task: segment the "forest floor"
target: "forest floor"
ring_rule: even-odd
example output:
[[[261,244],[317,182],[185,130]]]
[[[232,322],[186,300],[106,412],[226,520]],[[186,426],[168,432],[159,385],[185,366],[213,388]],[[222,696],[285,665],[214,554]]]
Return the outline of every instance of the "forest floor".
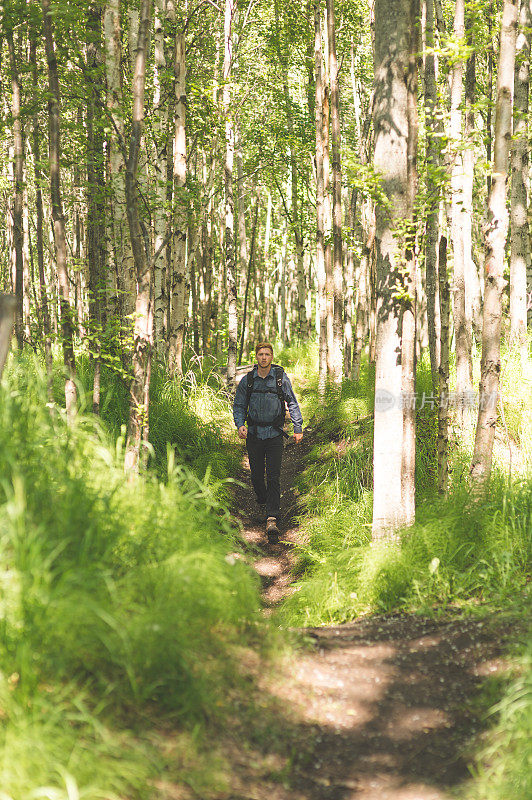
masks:
[[[453,614],[431,618],[416,615],[394,614],[367,616],[346,624],[301,630],[301,648],[280,659],[274,672],[263,670],[259,659],[248,667],[259,687],[259,702],[247,711],[239,708],[224,733],[223,753],[230,765],[229,787],[208,797],[219,800],[439,800],[456,797],[469,777],[470,744],[486,723],[481,691],[487,680],[500,676],[506,670],[505,647],[510,631],[507,617],[464,618]],[[293,546],[302,534],[297,525],[298,500],[293,481],[313,443],[311,434],[300,445],[290,444],[285,449],[282,478],[284,519],[280,545],[271,547],[257,518],[253,494],[244,470],[242,478],[246,485],[236,488],[235,501],[244,534],[262,582],[265,614],[269,614],[291,589],[291,568],[295,560]]]

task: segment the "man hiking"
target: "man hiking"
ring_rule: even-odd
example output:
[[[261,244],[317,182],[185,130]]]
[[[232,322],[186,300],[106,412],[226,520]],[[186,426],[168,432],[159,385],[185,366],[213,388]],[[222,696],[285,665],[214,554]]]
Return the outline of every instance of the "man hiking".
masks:
[[[267,342],[259,342],[255,348],[257,363],[239,382],[234,399],[233,414],[239,437],[245,440],[249,459],[252,484],[260,510],[266,519],[266,533],[271,544],[277,544],[279,535],[277,521],[280,511],[280,476],[283,448],[283,437],[289,438],[283,429],[285,418],[285,400],[294,428],[294,437],[296,444],[302,440],[302,415],[289,379],[282,368],[273,364],[273,346]]]

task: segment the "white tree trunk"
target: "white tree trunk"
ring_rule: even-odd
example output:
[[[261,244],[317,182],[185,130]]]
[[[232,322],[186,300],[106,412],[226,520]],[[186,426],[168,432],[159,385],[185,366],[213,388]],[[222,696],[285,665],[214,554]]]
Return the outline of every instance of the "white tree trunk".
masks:
[[[224,20],[224,42],[225,46],[224,67],[223,109],[225,121],[225,153],[224,176],[225,200],[225,263],[228,305],[228,341],[227,364],[227,385],[232,391],[235,387],[237,352],[238,321],[237,304],[237,293],[235,267],[234,204],[233,183],[234,148],[234,131],[232,105],[231,78],[232,64],[232,25],[235,8],[234,0],[226,0]]]
[[[505,243],[508,229],[508,213],[506,207],[506,184],[511,137],[514,75],[517,28],[517,0],[504,0],[500,45],[495,116],[494,156],[491,188],[488,200],[488,217],[484,235],[486,255],[483,318],[481,372],[478,416],[471,472],[471,477],[478,484],[483,485],[489,481],[497,417],[498,395],[501,369],[500,346],[502,319],[502,296],[506,282],[503,276]]]
[[[456,345],[456,388],[458,395],[466,395],[472,388],[471,342],[466,310],[466,279],[467,273],[466,260],[468,256],[465,249],[465,220],[466,216],[464,190],[464,162],[462,149],[462,98],[464,78],[464,61],[458,58],[452,69],[451,92],[450,135],[453,150],[451,180],[451,235],[453,250],[454,280],[453,293],[453,311]],[[454,23],[454,34],[457,40],[465,37],[465,0],[456,0]],[[458,408],[460,425],[467,416],[465,404],[460,404]]]
[[[166,307],[166,254],[163,245],[166,236],[167,220],[166,206],[167,192],[167,146],[168,104],[163,97],[163,79],[166,63],[164,44],[164,22],[166,14],[166,0],[156,0],[154,19],[154,88],[153,101],[154,113],[153,118],[154,140],[154,175],[156,203],[154,210],[154,226],[155,230],[154,245],[155,253],[160,252],[154,263],[154,342],[156,351],[160,356],[164,351],[164,322]]]
[[[405,414],[403,406],[413,400],[403,396],[404,386],[411,386],[414,378],[405,371],[413,368],[413,353],[404,351],[401,333],[401,316],[408,329],[403,334],[412,348],[412,313],[407,306],[403,312],[401,301],[395,296],[398,283],[408,290],[411,280],[405,286],[401,271],[404,255],[401,251],[401,243],[394,230],[396,223],[409,220],[412,212],[409,159],[412,149],[411,113],[409,95],[411,91],[411,59],[413,27],[416,22],[415,3],[408,0],[375,0],[375,92],[374,113],[375,147],[374,165],[381,178],[381,184],[388,202],[377,204],[376,215],[377,284],[376,376],[375,380],[373,534],[374,539],[385,537],[401,526],[411,522],[412,513],[410,491],[414,476],[404,474],[405,469],[412,469],[410,439],[405,442],[405,436],[410,437],[411,414]]]
[[[172,259],[170,291],[171,310],[169,330],[169,370],[171,375],[182,375],[182,362],[185,334],[187,283],[187,203],[185,195],[187,176],[186,145],[186,131],[185,34],[179,31],[176,34],[174,67],[175,89],[175,118],[173,152],[174,209],[172,247]]]
[[[511,200],[510,309],[511,340],[520,347],[522,363],[527,359],[527,276],[530,272],[530,246],[527,214],[528,208],[528,170],[529,166],[528,145],[528,121],[530,54],[530,29],[532,25],[532,0],[522,0],[520,15],[520,28],[516,48],[515,81],[515,102],[513,128]]]
[[[344,289],[342,239],[342,215],[340,141],[340,118],[338,76],[338,67],[336,51],[335,19],[334,0],[327,0],[327,15],[329,70],[331,122],[332,187],[332,207],[333,249],[332,272],[333,308],[333,331],[332,380],[335,385],[341,384],[343,363],[342,347],[343,339],[343,299]]]

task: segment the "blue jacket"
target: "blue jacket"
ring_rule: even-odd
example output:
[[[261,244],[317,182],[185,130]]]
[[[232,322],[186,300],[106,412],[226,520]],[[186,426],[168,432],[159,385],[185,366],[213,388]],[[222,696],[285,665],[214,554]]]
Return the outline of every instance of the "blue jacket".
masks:
[[[276,383],[275,370],[271,367],[267,377],[261,378],[258,374],[258,368],[256,364],[252,370],[254,377],[254,391],[251,396],[249,406],[249,412],[252,419],[262,420],[264,424],[251,426],[251,432],[261,439],[272,438],[279,435],[279,430],[272,427],[268,422],[273,422],[281,412]],[[282,383],[283,392],[288,406],[288,410],[294,427],[294,433],[302,433],[302,415],[289,378],[284,372]],[[237,387],[233,407],[233,415],[236,427],[239,428],[245,424],[246,418],[246,400],[247,374],[242,377]]]

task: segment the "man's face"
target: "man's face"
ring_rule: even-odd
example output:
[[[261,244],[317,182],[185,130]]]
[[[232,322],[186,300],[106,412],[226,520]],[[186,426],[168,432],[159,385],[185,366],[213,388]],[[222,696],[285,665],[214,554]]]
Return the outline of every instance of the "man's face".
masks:
[[[267,369],[271,365],[273,358],[273,354],[269,348],[261,348],[257,353],[257,359],[259,366],[263,369]]]

